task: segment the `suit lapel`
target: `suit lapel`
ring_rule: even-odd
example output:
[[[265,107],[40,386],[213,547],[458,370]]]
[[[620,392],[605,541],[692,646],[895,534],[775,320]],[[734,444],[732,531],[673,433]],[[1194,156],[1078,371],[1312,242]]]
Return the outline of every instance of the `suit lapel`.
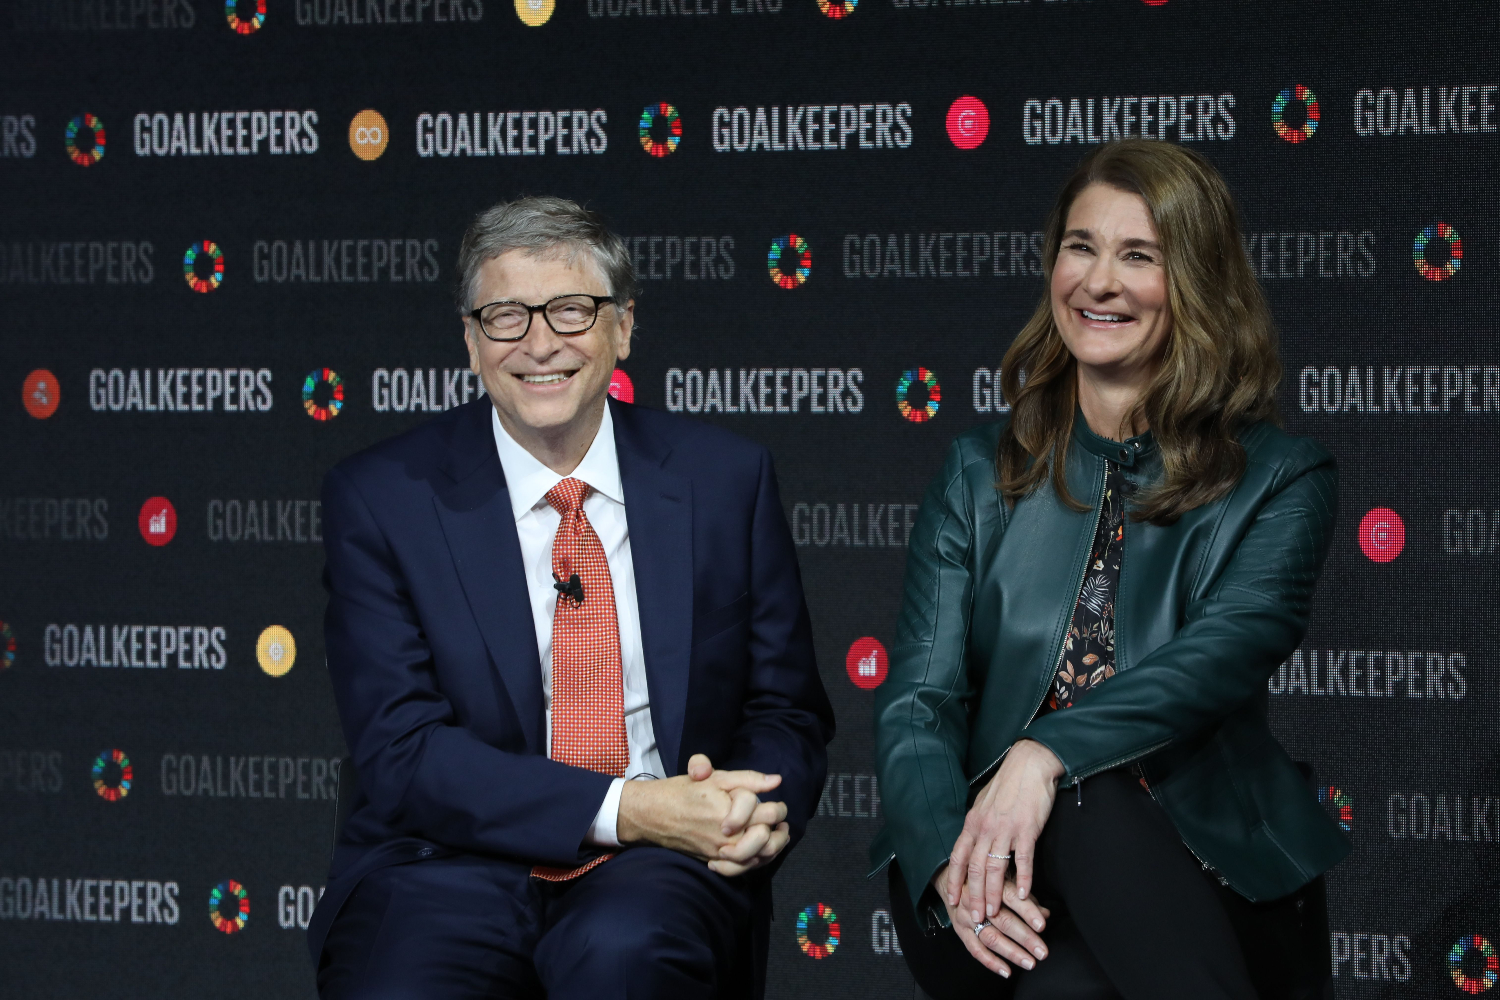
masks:
[[[545,753],[541,671],[528,591],[513,511],[490,425],[488,398],[482,396],[457,426],[445,471],[455,482],[434,497],[434,505],[472,613],[511,700],[531,753]]]
[[[670,777],[678,772],[689,680],[693,613],[693,500],[690,480],[662,468],[672,448],[640,426],[632,407],[610,400],[627,517],[654,733],[663,766]]]

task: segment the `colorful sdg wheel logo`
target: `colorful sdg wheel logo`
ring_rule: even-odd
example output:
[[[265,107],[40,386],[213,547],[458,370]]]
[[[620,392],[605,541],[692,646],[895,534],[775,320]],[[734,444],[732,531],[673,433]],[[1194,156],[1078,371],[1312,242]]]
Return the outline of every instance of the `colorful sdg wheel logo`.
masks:
[[[128,796],[133,780],[133,768],[128,757],[119,749],[105,750],[97,756],[92,766],[92,779],[94,788],[97,794],[106,801],[114,802]]]
[[[183,271],[185,280],[193,291],[205,294],[219,288],[224,279],[224,254],[214,241],[204,240],[189,247],[183,258]],[[198,268],[200,256],[211,266],[207,277],[199,277]]]
[[[800,910],[796,920],[796,937],[800,949],[811,958],[820,960],[831,956],[839,945],[841,932],[837,915],[832,908],[821,902]],[[823,930],[819,935],[816,923],[821,923]],[[821,936],[823,940],[819,941],[814,939]]]
[[[0,672],[9,668],[15,663],[17,652],[17,643],[13,629],[6,623],[0,620]]]
[[[923,367],[903,372],[898,380],[896,392],[898,410],[905,419],[914,422],[925,422],[934,418],[938,412],[941,399],[941,387],[933,372]],[[919,407],[911,405],[910,398],[913,387],[919,383],[925,387],[927,396],[925,405]]]
[[[1318,801],[1326,805],[1332,804],[1336,819],[1341,829],[1346,833],[1352,832],[1353,814],[1353,801],[1352,796],[1334,786],[1320,786],[1318,790]]]
[[[305,410],[309,416],[320,422],[331,420],[340,413],[343,405],[345,392],[343,380],[336,372],[326,367],[314,370],[307,375],[302,386],[302,400]]]
[[[1272,124],[1278,136],[1289,143],[1299,143],[1310,139],[1317,129],[1320,119],[1320,107],[1316,95],[1305,86],[1299,84],[1292,88],[1282,90],[1274,100],[1272,111]],[[1301,126],[1288,125],[1284,118],[1289,105],[1295,102],[1303,104],[1305,109],[1305,119]]]
[[[223,933],[232,935],[243,930],[247,923],[250,913],[250,903],[247,892],[241,884],[231,879],[219,884],[212,889],[209,901],[209,917],[215,928]]]
[[[229,27],[238,34],[243,35],[251,34],[259,30],[265,22],[267,6],[266,0],[225,0],[225,14]],[[240,13],[241,9],[253,7],[253,12],[243,18]]]
[[[79,166],[88,167],[98,162],[103,158],[106,147],[106,133],[101,120],[90,112],[73,117],[68,123],[65,132],[65,148],[70,159]]]
[[[1500,960],[1492,943],[1480,934],[1462,936],[1453,946],[1448,955],[1449,972],[1456,987],[1465,993],[1476,994],[1491,989],[1500,978]],[[1478,959],[1471,959],[1471,955]]]
[[[1414,266],[1425,279],[1436,282],[1446,280],[1454,276],[1461,266],[1463,255],[1462,242],[1454,228],[1445,222],[1440,222],[1435,225],[1424,228],[1415,239],[1412,252]],[[1429,263],[1427,252],[1430,243],[1435,240],[1447,241],[1448,247],[1448,260],[1440,266]]]
[[[817,0],[819,10],[826,16],[836,20],[846,18],[852,14],[859,0]]]
[[[680,114],[674,106],[665,102],[646,106],[641,115],[639,125],[639,137],[642,147],[653,157],[661,158],[669,155],[677,149],[682,137],[682,124]],[[666,135],[665,140],[659,141],[653,137],[653,131],[659,121],[663,123]]]
[[[782,289],[794,289],[804,285],[811,273],[811,253],[808,241],[793,233],[777,237],[771,243],[767,260],[769,276]]]

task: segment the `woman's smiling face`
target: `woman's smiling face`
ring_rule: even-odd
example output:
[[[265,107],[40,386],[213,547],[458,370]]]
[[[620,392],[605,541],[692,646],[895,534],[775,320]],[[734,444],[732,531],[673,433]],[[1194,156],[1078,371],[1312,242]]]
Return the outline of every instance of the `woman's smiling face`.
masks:
[[[1162,355],[1172,324],[1165,267],[1156,229],[1143,197],[1096,182],[1079,193],[1070,207],[1051,283],[1052,312],[1063,341],[1080,365],[1119,379],[1155,365]]]

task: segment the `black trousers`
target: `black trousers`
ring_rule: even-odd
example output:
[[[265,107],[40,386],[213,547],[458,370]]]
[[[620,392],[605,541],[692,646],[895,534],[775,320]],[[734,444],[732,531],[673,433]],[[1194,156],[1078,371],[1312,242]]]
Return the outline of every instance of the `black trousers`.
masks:
[[[1184,845],[1168,817],[1128,770],[1115,770],[1085,780],[1079,806],[1069,790],[1059,795],[1038,846],[1035,897],[1054,912],[1043,935],[1050,954],[1031,971],[1015,968],[1008,980],[989,972],[968,953],[951,928],[927,935],[915,923],[903,879],[893,862],[890,877],[893,919],[906,960],[921,988],[935,1000],[984,997],[1011,1000],[1159,1000],[1310,1000],[1323,997],[1331,979],[1326,909],[1322,878],[1285,899],[1251,904],[1207,872]],[[942,905],[930,889],[925,902]]]

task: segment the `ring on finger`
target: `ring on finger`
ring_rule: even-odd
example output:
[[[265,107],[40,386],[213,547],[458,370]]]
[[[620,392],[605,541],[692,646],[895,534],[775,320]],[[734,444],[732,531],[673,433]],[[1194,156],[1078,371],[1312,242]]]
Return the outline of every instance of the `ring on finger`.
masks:
[[[998,855],[993,853],[987,853],[986,857],[997,860],[1008,860],[1011,858],[1011,854]]]
[[[974,925],[973,931],[976,937],[980,934],[983,928],[987,925],[988,921],[981,921]]]

